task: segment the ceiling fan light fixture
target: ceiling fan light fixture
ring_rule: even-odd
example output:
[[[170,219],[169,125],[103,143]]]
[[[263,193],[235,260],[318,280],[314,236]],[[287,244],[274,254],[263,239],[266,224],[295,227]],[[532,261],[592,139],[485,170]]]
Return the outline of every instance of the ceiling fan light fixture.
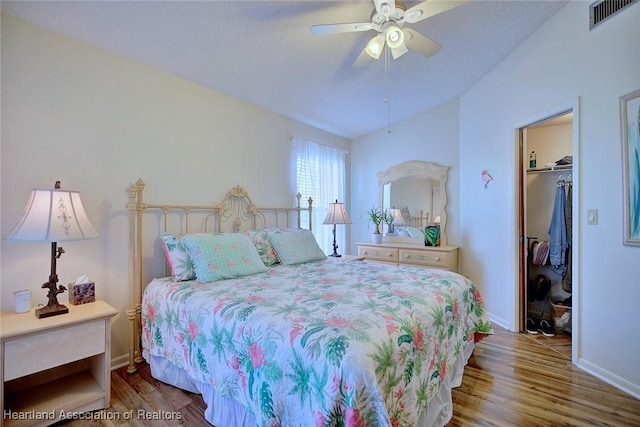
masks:
[[[394,25],[387,27],[385,34],[386,41],[390,48],[397,48],[403,45],[404,41],[404,34],[402,30],[398,27]]]
[[[375,59],[379,58],[383,50],[385,41],[384,37],[381,35],[377,35],[370,40],[367,44],[365,48],[366,53],[370,56]]]

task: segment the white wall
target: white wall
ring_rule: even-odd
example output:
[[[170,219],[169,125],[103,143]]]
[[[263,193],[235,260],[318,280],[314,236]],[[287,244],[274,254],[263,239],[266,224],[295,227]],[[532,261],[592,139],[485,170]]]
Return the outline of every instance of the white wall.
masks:
[[[579,156],[580,174],[572,176],[578,190],[579,239],[574,244],[579,253],[579,263],[572,266],[579,271],[580,283],[573,282],[574,290],[578,285],[580,298],[576,304],[580,307],[578,365],[635,395],[640,397],[640,372],[637,368],[640,342],[636,339],[640,285],[637,266],[640,259],[640,248],[622,245],[622,190],[619,97],[640,88],[640,51],[636,40],[640,39],[640,6],[634,5],[592,31],[588,30],[589,2],[570,2],[488,75],[460,99],[460,216],[463,269],[478,283],[493,318],[511,329],[517,329],[517,232],[516,168],[517,148],[514,129],[530,118],[575,99],[580,99],[580,125]],[[480,170],[487,168],[495,179],[487,190],[483,190],[479,177]],[[599,209],[599,225],[586,225],[586,209]]]
[[[411,160],[429,161],[449,167],[448,196],[447,211],[450,215],[447,220],[447,238],[450,245],[460,244],[459,227],[459,169],[458,165],[459,153],[458,143],[459,135],[459,104],[456,100],[424,113],[419,114],[393,126],[390,135],[385,128],[352,141],[351,153],[351,198],[350,215],[353,222],[351,226],[351,253],[357,253],[356,242],[370,242],[370,235],[373,229],[369,227],[363,213],[372,207],[379,205],[379,188],[376,174],[400,163]]]
[[[33,304],[46,303],[46,292],[39,287],[48,279],[50,247],[45,243],[22,243],[3,240],[19,218],[33,187],[53,187],[55,180],[61,180],[63,188],[80,190],[87,213],[100,234],[100,239],[63,244],[66,252],[58,262],[58,274],[62,284],[74,281],[80,274],[88,274],[96,283],[98,297],[104,299],[120,311],[113,324],[113,357],[123,361],[128,350],[128,329],[125,311],[128,304],[128,269],[127,186],[139,178],[146,180],[145,200],[150,202],[217,203],[233,185],[243,185],[258,206],[286,206],[293,202],[289,160],[290,138],[294,135],[348,150],[349,141],[172,76],[2,15],[2,145],[1,149],[2,177],[1,310],[13,311],[13,291],[31,288]],[[60,299],[63,304],[67,299],[66,292]]]

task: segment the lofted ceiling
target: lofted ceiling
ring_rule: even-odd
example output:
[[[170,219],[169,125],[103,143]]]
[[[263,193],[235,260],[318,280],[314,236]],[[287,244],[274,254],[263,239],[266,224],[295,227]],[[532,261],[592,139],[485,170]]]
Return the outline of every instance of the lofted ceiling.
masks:
[[[220,1],[184,1],[1,1],[1,12],[213,89],[349,139],[387,127],[388,117],[394,123],[457,98],[476,83],[564,5],[566,1],[540,1],[518,0],[504,1],[476,0],[411,25],[413,29],[438,42],[442,47],[436,55],[426,58],[412,51],[390,62],[388,77],[390,98],[390,110],[385,103],[385,59],[373,60],[363,68],[352,68],[353,63],[375,32],[366,32],[314,35],[309,29],[316,24],[355,22],[368,22],[374,7],[372,0],[352,1],[256,1],[252,0]],[[408,8],[420,2],[407,1],[402,3]]]

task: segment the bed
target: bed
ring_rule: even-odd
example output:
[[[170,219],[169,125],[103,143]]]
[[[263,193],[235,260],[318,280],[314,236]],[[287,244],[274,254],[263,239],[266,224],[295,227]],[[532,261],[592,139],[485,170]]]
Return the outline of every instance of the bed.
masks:
[[[157,205],[142,202],[144,183],[140,180],[129,188],[130,234],[131,337],[129,372],[135,372],[137,362],[148,361],[153,377],[180,388],[202,395],[207,405],[204,417],[215,426],[444,426],[452,416],[451,388],[460,385],[464,368],[476,341],[493,332],[478,290],[468,278],[452,272],[326,257],[309,231],[312,202],[301,208],[299,194],[295,208],[258,209],[240,186],[229,191],[221,203],[213,206]],[[150,280],[144,278],[142,229],[158,231],[151,244],[162,247],[169,270]],[[196,210],[204,213],[197,232],[187,230]],[[181,231],[166,231],[173,212]],[[152,227],[142,226],[143,213],[152,213]],[[191,266],[192,274],[183,274]]]

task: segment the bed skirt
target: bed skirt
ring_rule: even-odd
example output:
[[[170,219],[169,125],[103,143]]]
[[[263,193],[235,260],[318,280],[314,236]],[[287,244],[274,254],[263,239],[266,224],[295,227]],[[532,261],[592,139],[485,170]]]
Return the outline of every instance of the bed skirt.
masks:
[[[152,376],[160,381],[190,392],[202,395],[204,401],[207,406],[204,416],[210,424],[220,427],[257,427],[254,416],[246,411],[237,401],[217,393],[213,386],[193,379],[182,369],[174,365],[162,356],[152,356],[145,349],[142,354],[150,366]],[[451,394],[451,390],[461,384],[465,366],[474,349],[474,343],[468,341],[463,347],[460,358],[453,366],[449,366],[447,377],[438,391],[430,400],[426,411],[424,411],[416,427],[443,427],[449,422],[453,414],[453,406]]]

